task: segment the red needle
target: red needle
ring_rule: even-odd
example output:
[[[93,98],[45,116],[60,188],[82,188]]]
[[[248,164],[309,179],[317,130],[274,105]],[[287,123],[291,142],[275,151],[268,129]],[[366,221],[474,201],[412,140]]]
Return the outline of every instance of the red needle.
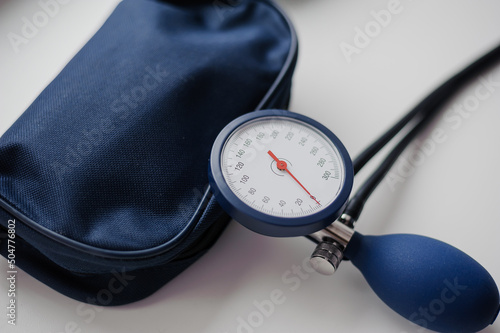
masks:
[[[284,170],[301,186],[310,197],[312,199],[318,204],[320,205],[320,204],[316,199],[300,182],[288,169],[287,167],[287,163],[284,161],[279,160],[269,149],[268,153],[276,162],[279,170]]]

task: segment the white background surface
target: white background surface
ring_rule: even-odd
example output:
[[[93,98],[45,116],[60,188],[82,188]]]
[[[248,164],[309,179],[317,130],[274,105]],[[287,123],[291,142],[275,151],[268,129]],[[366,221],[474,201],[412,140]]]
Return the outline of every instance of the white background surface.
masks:
[[[82,316],[80,303],[62,296],[23,272],[18,273],[18,318],[16,328],[7,324],[6,316],[0,316],[0,332],[186,332],[221,333],[237,331],[238,317],[246,318],[256,311],[254,301],[268,300],[273,289],[282,290],[285,300],[252,332],[418,332],[416,328],[386,307],[370,289],[359,272],[346,261],[332,278],[311,274],[303,275],[298,286],[285,281],[281,277],[311,254],[314,245],[305,239],[274,239],[254,234],[233,222],[210,252],[169,284],[144,301],[116,308],[85,308],[90,311]],[[355,156],[387,127],[448,77],[500,42],[500,2],[492,0],[400,1],[401,11],[348,63],[339,46],[342,42],[353,44],[356,26],[362,29],[374,19],[369,12],[387,9],[388,1],[279,0],[294,23],[299,36],[300,50],[294,82],[291,109],[310,116],[326,125],[343,141],[351,155]],[[446,132],[446,142],[437,144],[410,176],[393,188],[385,181],[374,193],[358,223],[358,230],[364,234],[416,233],[438,238],[463,250],[487,268],[496,281],[500,283],[500,266],[498,262],[500,226],[500,130],[500,86],[459,124],[446,121],[442,115],[453,110],[453,103],[463,103],[473,95],[479,81],[474,81],[447,105],[432,127]],[[119,0],[73,1],[67,4],[16,53],[6,37],[9,32],[20,34],[23,16],[29,18],[41,9],[37,1],[0,1],[0,134],[5,131],[101,25]],[[8,285],[1,272],[7,272],[6,260],[0,260],[0,307],[6,306]],[[489,72],[500,82],[500,63]],[[484,331],[500,332],[499,322]],[[428,133],[420,137],[421,143],[430,137]]]

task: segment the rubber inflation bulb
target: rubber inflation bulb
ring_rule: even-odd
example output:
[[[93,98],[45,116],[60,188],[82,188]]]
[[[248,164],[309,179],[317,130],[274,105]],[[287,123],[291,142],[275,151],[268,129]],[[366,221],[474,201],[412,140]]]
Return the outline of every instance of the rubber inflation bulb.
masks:
[[[477,262],[465,253],[450,245],[432,238],[408,234],[398,234],[378,236],[364,236],[356,232],[347,246],[344,254],[361,272],[375,293],[392,309],[415,324],[439,332],[477,332],[494,322],[499,310],[499,294],[498,289],[491,275]]]

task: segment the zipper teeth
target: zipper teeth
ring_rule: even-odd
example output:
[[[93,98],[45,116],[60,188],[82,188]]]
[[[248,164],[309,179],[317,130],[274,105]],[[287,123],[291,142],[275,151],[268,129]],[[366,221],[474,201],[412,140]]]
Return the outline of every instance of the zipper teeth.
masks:
[[[201,217],[211,197],[210,187],[208,187],[196,210],[194,215],[183,230],[168,242],[155,247],[143,250],[122,251],[118,250],[112,250],[95,247],[63,236],[45,227],[38,224],[15,208],[6,200],[0,196],[0,209],[4,210],[32,230],[56,242],[82,252],[95,256],[108,259],[133,260],[142,259],[156,256],[170,250],[188,236]],[[291,41],[289,51],[282,68],[276,77],[266,94],[258,105],[256,110],[260,110],[268,106],[269,101],[287,87],[283,87],[283,83],[292,75],[297,57],[297,45],[298,45],[296,33],[291,22],[282,9],[273,1],[258,1],[268,5],[278,12],[289,28]],[[209,237],[206,243],[208,245],[212,243],[212,239],[216,239],[224,228],[217,232],[219,228],[213,228],[213,230],[211,225],[200,237],[202,237],[209,232]],[[195,252],[196,246],[192,246],[181,252],[181,256],[186,253]]]

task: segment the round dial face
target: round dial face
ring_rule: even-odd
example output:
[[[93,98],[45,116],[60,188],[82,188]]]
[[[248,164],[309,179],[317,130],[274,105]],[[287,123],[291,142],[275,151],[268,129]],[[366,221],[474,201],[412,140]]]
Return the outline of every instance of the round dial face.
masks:
[[[280,116],[268,116],[251,120],[241,125],[230,134],[223,146],[220,161],[222,174],[229,188],[242,202],[261,213],[273,216],[287,218],[305,217],[319,212],[326,208],[336,199],[344,184],[345,174],[344,163],[338,150],[331,140],[316,128],[298,119]]]

